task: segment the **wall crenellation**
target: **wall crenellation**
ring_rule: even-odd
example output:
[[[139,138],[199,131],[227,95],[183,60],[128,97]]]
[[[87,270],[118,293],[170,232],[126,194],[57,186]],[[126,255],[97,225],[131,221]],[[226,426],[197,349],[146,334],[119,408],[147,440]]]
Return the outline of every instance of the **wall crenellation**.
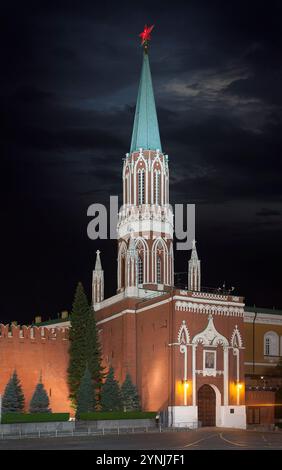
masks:
[[[8,324],[6,325],[0,323],[0,341],[10,340],[22,340],[33,341],[37,342],[40,341],[45,342],[49,340],[64,341],[69,339],[68,328],[60,328],[56,327],[52,328],[47,328],[43,326],[32,326]]]

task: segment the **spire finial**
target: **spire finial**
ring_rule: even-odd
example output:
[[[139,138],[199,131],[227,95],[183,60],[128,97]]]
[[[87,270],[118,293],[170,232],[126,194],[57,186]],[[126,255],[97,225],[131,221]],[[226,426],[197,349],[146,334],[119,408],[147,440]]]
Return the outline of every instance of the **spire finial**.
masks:
[[[149,42],[151,39],[151,33],[154,27],[154,25],[149,26],[145,25],[144,28],[144,30],[139,34],[139,38],[140,36],[142,40],[141,43],[142,47],[143,45],[144,51],[147,55],[148,51]]]
[[[101,254],[100,250],[97,250],[96,252],[96,256],[95,271],[101,271],[102,269],[101,261],[100,256],[100,252]]]

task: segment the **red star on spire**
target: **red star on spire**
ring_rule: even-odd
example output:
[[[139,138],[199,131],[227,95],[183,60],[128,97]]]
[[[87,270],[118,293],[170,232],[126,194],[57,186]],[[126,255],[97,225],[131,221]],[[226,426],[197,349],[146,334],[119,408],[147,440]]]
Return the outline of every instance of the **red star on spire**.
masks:
[[[154,27],[154,25],[150,26],[145,25],[144,30],[139,34],[139,38],[140,36],[142,40],[141,45],[147,45],[148,41],[152,40],[151,39],[151,33]]]

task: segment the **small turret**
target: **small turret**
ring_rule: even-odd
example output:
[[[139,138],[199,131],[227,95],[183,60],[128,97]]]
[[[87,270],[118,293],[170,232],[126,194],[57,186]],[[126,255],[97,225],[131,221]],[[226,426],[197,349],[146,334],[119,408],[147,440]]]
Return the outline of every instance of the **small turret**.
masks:
[[[201,289],[201,272],[200,261],[198,258],[198,256],[196,248],[196,242],[194,239],[192,242],[192,248],[191,257],[188,263],[188,290],[195,291],[200,291]]]
[[[95,268],[93,272],[92,289],[92,299],[93,305],[94,305],[103,301],[104,299],[104,272],[102,268],[100,256],[100,252],[98,249],[96,252],[96,259]]]

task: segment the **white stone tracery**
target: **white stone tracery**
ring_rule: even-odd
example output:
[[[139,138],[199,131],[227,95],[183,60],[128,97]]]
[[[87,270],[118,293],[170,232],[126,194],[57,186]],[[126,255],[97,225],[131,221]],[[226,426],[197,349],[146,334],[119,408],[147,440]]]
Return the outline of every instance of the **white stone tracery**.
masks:
[[[195,363],[196,365],[196,348],[198,344],[202,344],[203,346],[214,347],[221,345],[223,348],[223,356],[224,368],[223,372],[224,378],[224,405],[228,406],[228,375],[229,377],[228,368],[228,359],[229,343],[226,337],[220,334],[215,328],[213,320],[213,317],[210,313],[207,327],[201,332],[194,336],[192,340],[193,348],[193,379],[193,383],[196,376]],[[193,385],[193,404],[196,403],[196,389]],[[215,371],[215,374],[222,372],[220,371]],[[204,369],[203,372],[204,375]]]
[[[189,332],[184,319],[178,333],[178,343],[180,346],[180,352],[185,355],[184,356],[183,378],[184,390],[184,406],[188,405],[187,404],[187,390],[188,368],[188,361],[187,346],[189,345],[190,341],[190,337]]]
[[[236,324],[232,334],[230,342],[232,347],[241,348],[243,347],[243,344],[241,335],[237,325]]]
[[[208,303],[204,304],[193,302],[182,301],[178,300],[176,303],[176,310],[183,311],[193,311],[191,312],[210,314],[225,316],[240,316],[240,317],[244,315],[244,310],[242,307],[228,306],[220,305],[216,305]]]

